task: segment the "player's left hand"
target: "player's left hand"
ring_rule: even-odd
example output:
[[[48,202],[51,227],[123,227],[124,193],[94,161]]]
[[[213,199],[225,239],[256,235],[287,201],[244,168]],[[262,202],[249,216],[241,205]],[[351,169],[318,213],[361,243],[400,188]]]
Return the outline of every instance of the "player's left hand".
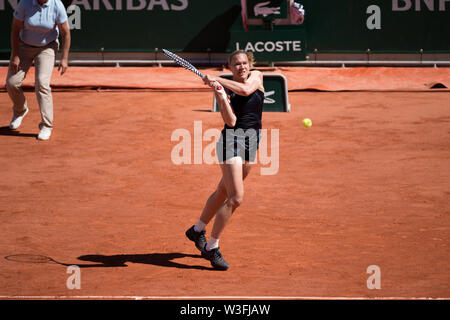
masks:
[[[60,63],[58,67],[58,73],[59,71],[62,76],[65,73],[68,68],[68,59],[66,58],[62,58],[60,61]]]
[[[212,88],[212,83],[217,81],[213,76],[205,74],[203,78],[202,78],[204,83]]]

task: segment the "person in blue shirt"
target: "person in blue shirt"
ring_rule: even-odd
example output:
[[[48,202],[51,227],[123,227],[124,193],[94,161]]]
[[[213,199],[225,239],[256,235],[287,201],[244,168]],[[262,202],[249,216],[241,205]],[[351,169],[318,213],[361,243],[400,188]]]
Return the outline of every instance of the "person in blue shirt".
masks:
[[[18,129],[29,110],[26,99],[21,87],[29,69],[34,61],[35,71],[35,90],[41,114],[40,130],[38,140],[49,140],[53,127],[53,103],[50,84],[51,77],[55,62],[55,58],[59,47],[58,39],[60,32],[62,37],[62,53],[58,70],[63,75],[68,67],[68,58],[71,40],[67,14],[64,6],[60,0],[20,0],[14,12],[11,30],[11,56],[6,83],[6,87],[13,104],[13,115],[10,125],[10,129]]]

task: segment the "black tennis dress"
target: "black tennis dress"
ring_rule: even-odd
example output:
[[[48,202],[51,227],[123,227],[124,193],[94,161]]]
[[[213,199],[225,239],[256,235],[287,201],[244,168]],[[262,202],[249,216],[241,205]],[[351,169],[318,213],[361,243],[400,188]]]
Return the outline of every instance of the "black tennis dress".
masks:
[[[230,95],[230,104],[237,118],[235,126],[231,127],[225,124],[218,142],[216,148],[219,163],[222,163],[231,158],[236,157],[240,157],[246,161],[254,162],[259,145],[260,139],[260,131],[262,127],[262,112],[264,101],[264,92],[258,89],[249,96],[241,96],[233,92]]]

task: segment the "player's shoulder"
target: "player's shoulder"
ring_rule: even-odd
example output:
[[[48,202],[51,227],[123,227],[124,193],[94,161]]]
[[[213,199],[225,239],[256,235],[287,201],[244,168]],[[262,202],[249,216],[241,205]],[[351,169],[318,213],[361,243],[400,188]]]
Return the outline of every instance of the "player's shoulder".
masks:
[[[263,73],[259,70],[254,69],[250,71],[251,74],[257,76],[261,76],[262,74]]]
[[[54,0],[56,5],[58,9],[64,9],[65,11],[65,7],[62,1],[60,0]]]
[[[257,70],[251,70],[250,73],[251,76],[256,77],[262,79],[263,77],[263,73],[261,71]]]
[[[25,7],[33,5],[33,0],[21,0],[18,2],[18,6]]]

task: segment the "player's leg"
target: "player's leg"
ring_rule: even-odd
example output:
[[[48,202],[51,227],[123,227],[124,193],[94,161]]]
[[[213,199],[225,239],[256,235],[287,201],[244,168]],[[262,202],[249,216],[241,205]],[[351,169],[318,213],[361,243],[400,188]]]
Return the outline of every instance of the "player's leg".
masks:
[[[217,212],[212,231],[211,236],[216,239],[219,239],[229,219],[238,206],[242,203],[244,194],[243,173],[243,160],[239,157],[235,157],[224,163],[221,166],[223,177],[222,177],[227,193],[227,199],[219,209]]]
[[[229,268],[229,264],[224,260],[219,249],[219,239],[232,214],[242,202],[244,193],[243,178],[243,160],[239,157],[235,157],[222,164],[221,165],[223,176],[222,178],[227,192],[227,199],[219,209],[216,214],[210,239],[202,252],[202,256],[210,261],[212,266],[217,269],[226,270]]]
[[[211,194],[206,202],[205,206],[199,219],[196,224],[189,229],[186,233],[187,237],[191,240],[195,242],[197,248],[201,251],[203,250],[206,243],[205,228],[216,214],[217,212],[222,206],[227,199],[227,191],[225,185],[224,179],[222,177],[215,191]],[[251,166],[247,161],[243,166],[242,179],[244,180],[248,175],[250,171]]]
[[[222,177],[216,189],[210,196],[207,201],[200,217],[200,221],[207,225],[216,214],[216,213],[222,206],[227,199],[227,190],[225,186],[224,178]],[[245,162],[242,169],[242,180],[245,180],[249,173],[251,168],[251,163]],[[204,228],[200,228],[195,231],[199,231]]]
[[[13,103],[13,116],[10,125],[10,129],[15,129],[19,128],[25,115],[28,113],[27,101],[22,89],[22,84],[30,67],[32,65],[35,53],[33,49],[20,43],[19,48],[19,54],[20,62],[18,70],[15,74],[11,67],[9,66],[6,81],[6,88],[9,96]]]
[[[252,166],[252,164],[247,161],[246,160],[243,164],[243,179],[244,181],[249,174],[251,170]]]
[[[222,177],[218,185],[216,190],[211,194],[206,203],[199,220],[206,226],[212,219],[216,214],[216,213],[222,206],[227,199],[227,191],[225,185],[224,179]],[[243,166],[243,170],[242,179],[245,180],[249,173],[252,165],[247,162]],[[204,230],[201,227],[195,231]]]
[[[206,225],[208,224],[225,201],[227,197],[226,189],[224,184],[223,179],[221,179],[216,190],[211,194],[206,202],[205,206],[199,219],[196,224],[186,231],[186,235],[190,240],[194,242],[196,246],[200,251],[204,250],[206,244],[205,229]]]
[[[216,213],[226,200],[227,198],[227,193],[225,185],[222,177],[216,189],[210,196],[206,202],[205,206],[200,217],[200,221],[207,225],[215,215]]]
[[[53,128],[53,102],[50,84],[51,77],[54,66],[57,47],[51,45],[43,50],[36,56],[35,61],[36,72],[35,79],[36,84],[35,87],[35,91],[40,109],[41,115],[41,122],[39,125],[40,131],[38,139],[43,140],[49,139]]]

